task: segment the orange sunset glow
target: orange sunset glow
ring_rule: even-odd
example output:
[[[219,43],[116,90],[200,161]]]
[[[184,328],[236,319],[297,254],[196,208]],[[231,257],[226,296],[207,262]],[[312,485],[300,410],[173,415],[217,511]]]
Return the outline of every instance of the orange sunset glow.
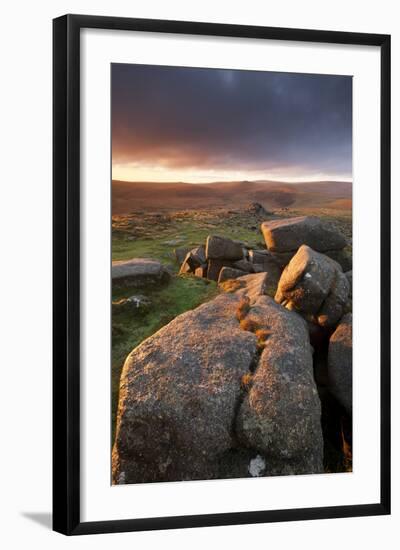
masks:
[[[112,66],[112,179],[121,181],[206,183],[218,181],[266,180],[292,182],[335,180],[352,181],[352,157],[351,104],[352,85],[350,77],[259,72],[117,64]]]

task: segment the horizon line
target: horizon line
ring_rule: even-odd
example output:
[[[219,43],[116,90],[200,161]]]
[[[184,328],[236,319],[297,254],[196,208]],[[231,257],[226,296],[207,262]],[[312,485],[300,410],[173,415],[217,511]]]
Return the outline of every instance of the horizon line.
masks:
[[[235,183],[277,183],[291,185],[306,183],[353,183],[353,179],[342,178],[340,179],[315,179],[317,180],[309,179],[299,180],[293,181],[269,179],[241,180],[243,179],[233,180],[214,180],[206,182],[194,182],[179,180],[128,180],[116,178],[111,178],[112,182],[135,183],[151,183],[170,184],[174,184],[203,185]]]

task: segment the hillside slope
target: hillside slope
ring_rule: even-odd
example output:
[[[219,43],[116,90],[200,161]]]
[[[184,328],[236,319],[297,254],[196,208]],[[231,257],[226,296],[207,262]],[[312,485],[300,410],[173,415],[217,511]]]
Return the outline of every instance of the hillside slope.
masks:
[[[162,210],[203,209],[219,207],[238,207],[253,201],[260,202],[265,208],[304,207],[310,208],[317,207],[345,209],[351,209],[352,186],[351,182],[313,182],[293,184],[267,181],[218,182],[205,184],[140,182],[129,182],[112,180],[112,214],[125,214],[135,210]]]

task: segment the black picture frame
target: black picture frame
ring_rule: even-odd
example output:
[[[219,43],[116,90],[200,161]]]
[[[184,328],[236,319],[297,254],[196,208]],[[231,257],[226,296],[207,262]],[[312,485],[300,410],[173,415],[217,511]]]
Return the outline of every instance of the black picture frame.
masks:
[[[390,35],[385,35],[208,23],[77,15],[66,15],[53,20],[53,268],[54,285],[53,298],[53,530],[70,535],[257,523],[379,515],[390,514]],[[80,31],[85,28],[108,29],[243,38],[249,38],[372,46],[381,47],[381,163],[380,182],[381,206],[381,421],[380,463],[381,467],[381,493],[379,502],[358,505],[231,513],[90,522],[81,522],[80,517]]]

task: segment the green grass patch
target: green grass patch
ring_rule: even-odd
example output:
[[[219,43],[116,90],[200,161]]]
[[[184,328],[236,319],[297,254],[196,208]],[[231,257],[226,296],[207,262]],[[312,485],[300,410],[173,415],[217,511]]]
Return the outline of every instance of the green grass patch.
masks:
[[[194,247],[205,243],[207,236],[211,234],[216,234],[244,242],[256,248],[262,246],[262,237],[260,231],[253,231],[239,225],[233,226],[226,226],[222,223],[212,228],[208,227],[204,227],[200,224],[186,222],[182,222],[172,229],[162,230],[158,230],[155,226],[153,235],[134,239],[127,234],[120,232],[113,234],[112,245],[112,252],[113,260],[125,260],[137,257],[158,259],[164,263],[175,263],[174,249],[180,247]],[[177,241],[175,245],[170,243]]]

